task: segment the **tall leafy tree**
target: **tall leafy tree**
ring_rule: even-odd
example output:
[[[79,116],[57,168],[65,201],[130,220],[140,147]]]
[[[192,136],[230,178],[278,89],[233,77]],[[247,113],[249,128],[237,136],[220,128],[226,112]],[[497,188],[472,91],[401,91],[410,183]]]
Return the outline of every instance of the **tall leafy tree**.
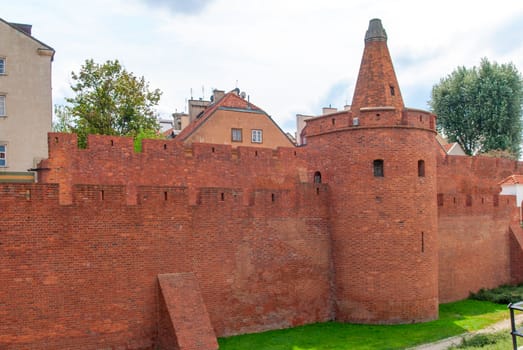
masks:
[[[471,69],[459,67],[433,87],[431,99],[429,104],[433,112],[438,116],[437,123],[438,130],[453,142],[458,142],[469,155],[485,153],[500,150],[506,151],[515,158],[519,157],[521,150],[523,88],[523,80],[521,75],[512,63],[504,64],[491,63],[485,57],[478,66]]]
[[[60,132],[69,133],[73,131],[74,125],[74,119],[68,111],[67,107],[60,105],[54,105],[54,114],[57,120],[53,120],[52,127],[52,132]]]
[[[118,60],[108,61],[102,64],[95,63],[92,59],[86,61],[78,73],[73,72],[71,75],[73,82],[70,87],[76,96],[65,99],[69,103],[65,112],[70,114],[75,122],[70,131],[77,132],[80,145],[85,147],[87,135],[92,134],[131,136],[135,138],[139,135],[156,133],[159,128],[154,109],[160,100],[161,94],[159,89],[150,90],[148,82],[142,77],[136,77],[133,73],[127,72]]]

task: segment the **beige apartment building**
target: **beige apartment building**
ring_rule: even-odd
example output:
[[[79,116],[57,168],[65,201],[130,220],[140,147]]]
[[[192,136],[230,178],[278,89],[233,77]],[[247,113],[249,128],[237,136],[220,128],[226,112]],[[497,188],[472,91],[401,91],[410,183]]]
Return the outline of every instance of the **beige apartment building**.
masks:
[[[34,169],[40,160],[47,157],[47,133],[52,129],[51,67],[55,51],[49,46],[39,41],[31,35],[31,25],[10,23],[0,18],[0,182],[15,182],[34,181],[34,173],[28,169]]]
[[[198,104],[194,104],[194,100],[189,101],[189,116],[190,122],[174,139],[186,144],[199,143],[209,143],[230,145],[234,148],[241,146],[275,149],[279,147],[294,147],[293,143],[266,112],[246,99],[246,95],[237,88],[227,93],[219,90],[214,91],[211,101],[202,101]]]

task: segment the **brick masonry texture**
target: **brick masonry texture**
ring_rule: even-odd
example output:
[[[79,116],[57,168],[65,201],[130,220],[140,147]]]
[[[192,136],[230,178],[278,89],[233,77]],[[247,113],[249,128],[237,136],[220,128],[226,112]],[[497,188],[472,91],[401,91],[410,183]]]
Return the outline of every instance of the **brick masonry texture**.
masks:
[[[160,332],[159,343],[161,349],[186,350],[218,350],[218,345],[205,305],[201,296],[199,284],[193,273],[177,273],[175,274],[164,274],[158,275],[163,306],[168,315],[160,315],[161,318],[167,316],[169,322],[172,327],[165,335]],[[175,334],[176,340],[171,336]]]
[[[523,232],[514,196],[500,196],[499,182],[511,174],[523,174],[523,163],[493,158],[447,156],[436,141],[434,114],[405,108],[383,35],[366,43],[352,109],[308,121],[304,130],[307,146],[272,149],[195,143],[189,146],[177,141],[145,140],[142,152],[135,154],[131,138],[90,135],[87,149],[78,149],[76,135],[51,133],[48,137],[49,158],[40,163],[39,184],[0,184],[0,320],[0,349],[144,349],[214,349],[213,332],[218,337],[332,320],[378,324],[409,323],[437,319],[439,303],[465,298],[470,291],[523,281]]]
[[[216,334],[223,335],[285,327],[330,319],[329,250],[327,211],[323,210],[328,194],[324,186],[300,185],[293,191],[256,191],[247,205],[243,204],[243,194],[240,189],[220,188],[202,188],[197,195],[197,205],[190,205],[186,188],[158,186],[137,188],[137,205],[127,205],[125,187],[116,185],[77,185],[71,189],[72,204],[59,204],[59,189],[57,185],[1,185],[0,203],[4,209],[0,243],[0,285],[1,303],[0,347],[11,349],[97,349],[104,348],[149,349],[158,343],[158,323],[161,318],[157,276],[164,273],[191,272],[197,277],[203,298]]]
[[[279,328],[334,319],[372,323],[400,323],[437,318],[437,302],[457,300],[482,287],[521,281],[521,236],[510,235],[509,224],[518,220],[513,196],[499,196],[498,182],[508,173],[521,173],[521,164],[498,159],[442,156],[436,152],[432,131],[412,127],[407,137],[403,128],[372,128],[327,133],[305,148],[270,150],[253,148],[234,150],[220,145],[195,145],[188,149],[173,142],[150,142],[144,153],[133,153],[129,139],[97,136],[90,139],[90,149],[77,150],[73,135],[49,134],[52,147],[44,180],[59,184],[2,184],[0,190],[3,223],[0,233],[0,285],[1,303],[0,345],[8,349],[152,349],[162,339],[176,339],[157,280],[159,274],[192,272],[197,280],[215,335],[221,336]],[[384,159],[384,178],[375,178],[372,172],[372,159]],[[418,177],[417,160],[425,159],[425,177]],[[316,172],[321,171],[322,184],[312,183]],[[398,137],[402,146],[393,145]]]

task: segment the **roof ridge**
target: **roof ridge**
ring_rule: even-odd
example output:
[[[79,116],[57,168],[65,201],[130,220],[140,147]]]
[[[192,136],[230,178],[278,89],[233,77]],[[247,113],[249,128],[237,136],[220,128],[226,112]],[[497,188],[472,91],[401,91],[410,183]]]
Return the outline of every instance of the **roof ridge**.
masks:
[[[53,52],[51,60],[55,59],[54,58],[54,55],[56,51],[50,46],[37,39],[31,34],[31,35],[24,31],[20,28],[15,25],[20,23],[14,23],[8,22],[2,18],[0,18],[0,22],[2,22],[22,34],[33,40],[44,47],[44,48]]]

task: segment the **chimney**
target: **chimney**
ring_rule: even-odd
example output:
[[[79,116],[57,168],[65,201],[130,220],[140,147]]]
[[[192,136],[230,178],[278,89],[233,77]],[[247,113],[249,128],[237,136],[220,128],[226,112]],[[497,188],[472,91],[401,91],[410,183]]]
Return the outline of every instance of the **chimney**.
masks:
[[[220,99],[224,97],[225,93],[225,91],[216,89],[214,90],[213,91],[213,97],[212,101],[213,103],[217,103]]]
[[[11,23],[9,24],[21,31],[30,36],[31,36],[32,29],[32,25],[26,24],[15,23]]]
[[[337,112],[337,108],[329,107],[323,107],[322,110],[322,115],[332,114],[333,113]]]
[[[207,107],[210,103],[210,101],[200,100],[192,100],[192,99],[188,101],[189,107],[189,118],[190,122],[191,122],[197,118]]]

